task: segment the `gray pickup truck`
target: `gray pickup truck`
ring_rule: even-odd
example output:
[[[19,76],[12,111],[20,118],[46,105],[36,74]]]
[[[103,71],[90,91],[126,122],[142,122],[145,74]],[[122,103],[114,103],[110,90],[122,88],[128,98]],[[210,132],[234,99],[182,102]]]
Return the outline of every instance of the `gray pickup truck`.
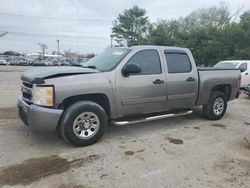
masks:
[[[189,49],[184,48],[157,46],[138,46],[130,48],[114,48],[108,49],[86,63],[81,67],[52,67],[34,68],[23,73],[21,77],[22,81],[22,93],[19,97],[18,102],[19,115],[25,124],[35,129],[45,129],[59,132],[66,141],[74,145],[80,146],[84,146],[96,143],[103,135],[109,122],[119,125],[122,125],[153,120],[182,115],[190,114],[195,106],[203,106],[204,116],[210,120],[219,120],[224,114],[227,107],[227,101],[235,99],[239,91],[240,83],[240,71],[234,69],[230,70],[214,69],[197,69],[192,55]]]

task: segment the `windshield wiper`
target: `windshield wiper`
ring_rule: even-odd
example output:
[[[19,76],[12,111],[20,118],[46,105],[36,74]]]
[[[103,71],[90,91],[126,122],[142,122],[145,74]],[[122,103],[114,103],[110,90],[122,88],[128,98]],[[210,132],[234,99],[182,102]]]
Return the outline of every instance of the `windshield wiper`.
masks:
[[[84,68],[97,69],[96,66],[81,66]]]

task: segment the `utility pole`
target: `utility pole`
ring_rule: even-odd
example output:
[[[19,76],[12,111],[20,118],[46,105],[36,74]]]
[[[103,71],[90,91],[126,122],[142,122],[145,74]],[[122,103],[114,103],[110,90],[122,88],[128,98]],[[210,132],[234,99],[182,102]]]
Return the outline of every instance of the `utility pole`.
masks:
[[[57,55],[59,55],[59,40],[57,40]]]
[[[111,38],[111,48],[113,48],[113,39],[115,36],[116,35],[112,33],[110,36]]]
[[[77,52],[79,55],[79,50],[78,41],[78,37],[77,39]]]
[[[78,42],[78,37],[77,40],[77,60],[79,64],[80,62],[79,49]]]
[[[141,43],[141,26],[139,22],[139,37],[138,42],[140,46]]]

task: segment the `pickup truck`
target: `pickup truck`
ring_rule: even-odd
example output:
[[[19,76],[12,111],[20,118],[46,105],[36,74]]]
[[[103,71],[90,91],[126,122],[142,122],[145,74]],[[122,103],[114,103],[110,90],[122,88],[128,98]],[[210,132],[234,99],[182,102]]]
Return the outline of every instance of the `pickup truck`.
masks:
[[[137,46],[129,48],[127,47],[105,49],[105,51],[82,65],[84,67],[50,67],[34,68],[26,71],[21,75],[22,85],[22,93],[19,97],[18,102],[19,115],[25,124],[32,128],[40,130],[42,129],[56,131],[63,137],[65,141],[77,146],[84,146],[96,143],[103,135],[109,122],[118,125],[123,125],[183,115],[190,114],[195,106],[203,106],[203,111],[206,118],[210,120],[217,120],[222,118],[227,108],[227,102],[236,98],[239,92],[241,75],[239,70],[233,69],[197,69],[195,63],[194,59],[189,49],[183,48],[159,46]]]

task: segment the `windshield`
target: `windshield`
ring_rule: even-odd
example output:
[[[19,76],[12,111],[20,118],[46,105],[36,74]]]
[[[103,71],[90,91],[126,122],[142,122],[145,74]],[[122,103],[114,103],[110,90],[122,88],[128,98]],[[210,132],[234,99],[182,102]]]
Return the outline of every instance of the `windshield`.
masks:
[[[235,69],[239,63],[234,63],[236,62],[232,63],[234,62],[221,62],[217,63],[214,67],[216,68],[229,69]]]
[[[112,49],[108,49],[103,52],[87,62],[83,64],[83,67],[95,68],[96,69],[103,72],[112,70],[112,69],[116,67],[119,63],[131,50],[127,48],[114,48]]]

